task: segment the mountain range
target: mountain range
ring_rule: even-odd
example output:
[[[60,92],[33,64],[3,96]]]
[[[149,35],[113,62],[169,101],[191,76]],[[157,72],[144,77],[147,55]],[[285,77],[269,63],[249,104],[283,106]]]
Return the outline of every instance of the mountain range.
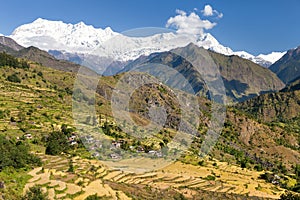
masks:
[[[44,65],[67,71],[77,71],[80,66],[78,64],[88,67],[103,75],[113,75],[122,72],[128,71],[140,65],[147,65],[155,63],[162,63],[177,70],[186,77],[196,81],[190,83],[196,93],[207,94],[202,77],[197,75],[197,73],[190,73],[189,69],[195,70],[191,63],[173,54],[171,50],[178,48],[185,48],[190,44],[191,49],[186,51],[194,51],[199,47],[207,52],[219,69],[225,88],[227,97],[234,102],[244,101],[252,97],[268,92],[281,90],[287,84],[300,76],[297,66],[299,52],[299,48],[293,49],[286,52],[274,52],[268,55],[262,55],[254,56],[244,51],[235,52],[228,47],[223,46],[210,33],[205,33],[200,36],[190,36],[160,30],[162,33],[140,37],[141,32],[151,32],[155,31],[151,29],[139,30],[135,30],[125,33],[117,33],[108,27],[104,29],[92,27],[81,22],[77,24],[67,24],[61,21],[51,21],[40,18],[29,24],[21,25],[8,37],[0,36],[0,46],[2,50],[14,56],[28,59]],[[65,60],[73,62],[72,63],[63,61]],[[169,74],[168,70],[164,74]],[[270,67],[268,70],[264,67]]]
[[[185,47],[179,47],[177,50],[185,52],[189,57],[197,57],[200,55],[208,55],[220,73],[223,82],[226,95],[230,102],[240,102],[267,92],[276,91],[281,89],[285,86],[280,79],[270,70],[248,60],[235,55],[228,56],[208,50],[191,43]],[[117,65],[110,64],[109,68],[110,72],[105,71],[104,74],[127,72],[143,66],[142,72],[146,72],[153,71],[150,74],[156,77],[168,77],[165,83],[171,87],[176,87],[186,91],[191,85],[194,93],[203,95],[207,97],[209,96],[207,88],[208,81],[216,81],[214,80],[203,80],[203,74],[198,73],[197,67],[205,74],[208,70],[206,65],[199,66],[194,66],[190,61],[175,53],[177,49],[170,51],[153,53],[148,56],[141,56],[132,62],[113,61]],[[45,51],[32,46],[26,48],[21,46],[10,38],[0,36],[0,50],[17,57],[23,58],[34,61],[43,65],[51,67],[55,69],[73,72],[77,72],[80,66],[71,62],[57,59]],[[180,76],[184,76],[185,80],[180,79],[170,68],[165,69],[155,70],[155,64],[167,66],[179,72]],[[124,69],[120,68],[121,63]]]
[[[207,83],[216,81],[205,74],[209,74],[209,69],[214,67],[208,64],[204,64],[195,67],[196,63],[192,63],[189,61],[195,59],[198,60],[203,60],[208,61],[205,57],[205,55],[209,56],[216,67],[220,72],[220,75],[223,81],[226,95],[228,98],[234,101],[242,101],[266,92],[277,91],[283,88],[284,85],[280,79],[270,70],[248,60],[235,55],[228,56],[208,50],[207,50],[192,43],[187,46],[179,48],[168,52],[154,53],[146,57],[142,57],[127,65],[124,68],[121,72],[134,71],[139,71],[146,72],[156,77],[165,77],[167,85],[173,87],[177,87],[186,91],[187,85],[180,85],[185,81],[181,81],[180,77],[175,74],[168,68],[164,70],[160,68],[156,70],[156,65],[165,65],[177,71],[188,80],[194,92],[208,95],[205,87],[210,83]],[[187,55],[187,58],[183,58],[180,54],[176,53],[182,51]],[[198,72],[197,67],[202,70],[203,74]],[[206,75],[206,80],[202,77]],[[201,55],[204,59],[200,59]]]
[[[155,52],[164,52],[179,47],[183,47],[192,42],[198,46],[226,55],[237,55],[243,58],[248,59],[262,66],[268,67],[285,54],[285,52],[272,52],[271,54],[254,56],[244,51],[239,51],[235,52],[231,49],[222,45],[210,33],[205,33],[199,36],[195,36],[178,34],[169,30],[158,30],[161,32],[153,35],[148,35],[144,37],[140,36],[141,32],[149,32],[158,31],[150,28],[138,29],[123,33],[114,32],[110,27],[103,29],[87,25],[81,22],[74,25],[65,23],[61,21],[51,21],[39,18],[31,23],[22,25],[14,30],[9,37],[15,40],[16,42],[25,47],[34,46],[47,51],[57,58],[71,61],[91,68],[95,70],[99,73],[104,73],[106,70],[106,75],[112,75],[125,66],[128,61],[134,60],[143,55],[147,56]],[[115,70],[107,70],[110,66],[114,66]]]
[[[42,29],[28,27],[27,34],[13,33],[20,36],[19,40],[29,37],[26,45],[17,42],[11,37],[0,36],[0,51],[11,55],[1,54],[1,84],[2,102],[0,122],[0,134],[17,142],[16,137],[21,137],[30,133],[34,140],[25,140],[41,153],[44,162],[40,172],[33,174],[34,183],[42,183],[47,191],[56,197],[63,197],[87,194],[92,182],[98,180],[97,186],[105,185],[104,192],[111,186],[117,191],[115,197],[123,192],[130,197],[141,199],[161,199],[175,195],[166,193],[174,190],[182,195],[180,199],[259,199],[278,198],[286,190],[300,193],[300,73],[300,48],[290,49],[283,57],[267,68],[255,63],[250,59],[251,55],[243,51],[238,55],[230,54],[230,49],[219,44],[208,33],[199,40],[180,47],[171,43],[177,37],[175,33],[166,33],[145,38],[129,37],[107,29],[97,32],[98,35],[109,33],[113,37],[119,37],[122,45],[129,44],[121,49],[117,40],[106,39],[111,41],[110,46],[100,45],[87,40],[84,44],[77,38],[86,36],[78,32],[76,37],[69,37],[69,42],[65,49],[39,48],[31,45],[57,45],[51,35],[44,37],[37,36],[49,34],[47,25]],[[218,68],[224,85],[227,98],[236,103],[226,106],[226,119],[217,143],[212,149],[206,160],[199,157],[199,150],[214,118],[211,114],[212,102],[207,98],[196,96],[201,112],[199,118],[199,127],[191,146],[172,168],[163,169],[161,175],[154,171],[142,175],[121,173],[116,169],[107,171],[101,166],[91,166],[93,160],[88,160],[89,164],[80,164],[79,157],[95,159],[94,153],[100,153],[104,156],[118,155],[126,158],[127,154],[119,154],[119,149],[133,148],[159,151],[170,142],[179,123],[182,110],[190,109],[189,103],[181,107],[174,93],[178,88],[183,96],[189,96],[188,89],[172,71],[178,72],[187,80],[195,93],[210,97],[204,85],[217,79],[213,76],[207,77],[196,70],[203,69],[205,62],[192,62],[196,57],[203,61],[206,55],[211,59],[214,67]],[[151,108],[163,107],[168,115],[162,131],[150,138],[137,142],[135,137],[124,132],[121,127],[127,126],[125,122],[117,126],[111,110],[112,95],[115,91],[122,97],[128,91],[115,89],[121,79],[128,83],[135,83],[129,75],[126,79],[125,73],[139,68],[157,77],[166,77],[165,84],[149,83],[135,90],[126,109],[137,124],[148,124],[152,117]],[[62,155],[59,151],[57,157],[47,157],[45,149],[51,144],[48,140],[53,131],[65,127],[66,131],[76,126],[74,119],[74,102],[96,103],[95,108],[99,117],[99,126],[109,141],[93,148],[93,155],[86,155],[78,139],[79,145]],[[84,90],[94,88],[84,84],[83,90],[70,91],[76,80],[76,73],[81,66],[72,62],[86,64],[80,59],[88,58],[95,63],[105,62],[107,74],[119,73],[113,76],[100,76],[95,95],[91,97],[84,94]],[[3,195],[15,199],[24,193],[25,182],[33,182],[23,180],[16,184],[16,175],[9,170],[4,179],[5,189],[0,191],[0,200]],[[157,50],[141,48],[125,53],[129,49],[147,42],[159,46],[159,36],[164,37],[162,47]],[[96,119],[84,115],[87,107],[83,107],[81,114],[83,125],[89,128],[89,133],[94,132],[93,125]],[[58,179],[62,183],[66,183],[66,190],[57,189],[48,179]],[[75,25],[66,25],[63,30],[58,28],[50,33],[54,35],[65,31],[67,35]],[[105,56],[90,53],[89,49],[93,44],[97,52],[105,52]],[[156,64],[167,66],[167,70],[163,71],[153,69]],[[138,70],[132,74],[139,80],[144,80],[143,75]],[[126,142],[118,148],[110,145],[120,141]],[[81,178],[88,181],[86,185],[76,184]],[[77,194],[70,194],[71,188],[79,188]],[[54,173],[50,176],[50,171],[63,172],[64,177]],[[182,44],[189,41],[182,37],[178,44]],[[44,174],[47,178],[47,184],[39,176]],[[143,128],[137,127],[134,131],[142,133]],[[43,24],[44,20],[40,19],[33,23]],[[19,62],[29,62],[24,68]],[[0,164],[7,162],[11,159],[2,159]],[[79,23],[77,27],[85,27],[84,23]],[[86,76],[87,83],[93,79]],[[179,143],[186,142],[184,136]],[[90,34],[95,29],[90,26]],[[73,61],[59,60],[57,57]],[[61,158],[70,159],[58,162]],[[180,170],[185,169],[184,177]],[[239,196],[224,197],[230,194]],[[65,145],[59,144],[52,149]],[[41,31],[30,35],[32,31]],[[269,57],[276,57],[276,52]],[[19,192],[13,187],[20,187]],[[167,186],[167,190],[159,190]]]

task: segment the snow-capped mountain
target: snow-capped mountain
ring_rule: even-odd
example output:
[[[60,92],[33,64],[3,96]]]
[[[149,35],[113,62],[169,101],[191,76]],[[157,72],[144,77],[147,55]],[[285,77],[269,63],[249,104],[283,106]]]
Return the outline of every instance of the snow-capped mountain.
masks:
[[[285,53],[286,55],[286,51],[284,52],[273,52],[269,54],[265,55],[267,54],[261,54],[256,57],[261,58],[264,60],[268,61],[273,64],[274,63],[280,59]]]
[[[211,34],[207,33],[197,37],[195,36],[178,34],[174,32],[166,32],[144,37],[134,37],[124,34],[115,32],[109,27],[102,29],[87,25],[82,22],[75,24],[68,24],[61,21],[51,21],[40,18],[31,23],[20,26],[9,36],[21,45],[26,47],[31,46],[35,46],[41,49],[51,52],[56,52],[56,54],[67,59],[79,58],[77,62],[92,68],[99,72],[103,72],[107,66],[116,61],[121,62],[126,62],[136,59],[142,55],[148,55],[155,52],[160,52],[167,51],[179,47],[183,47],[192,42],[204,48],[226,55],[237,55],[255,62],[267,66],[275,62],[275,53],[273,56],[263,55],[259,58],[245,52],[233,52],[229,47],[225,47],[218,42]],[[137,30],[137,36],[139,30]]]
[[[217,39],[210,34],[208,33],[205,34],[197,40],[196,44],[199,46],[216,52],[219,53],[226,55],[233,55],[234,53],[229,47],[225,47],[218,42]]]
[[[260,66],[268,67],[270,66],[282,57],[286,52],[273,52],[269,54],[259,54],[258,56],[254,56],[244,51],[237,51],[239,52],[234,52],[233,54],[252,61],[256,63],[262,65]]]
[[[14,30],[14,31],[10,37],[12,38],[20,44],[26,47],[31,46],[35,46],[44,50],[62,50],[74,53],[88,53],[102,43],[118,34],[114,32],[109,28],[103,29],[97,29],[92,26],[86,25],[82,22],[74,25],[72,24],[67,24],[61,21],[51,21],[39,18],[33,22],[29,24],[22,25]]]
[[[71,53],[96,55],[102,57],[108,57],[124,61],[136,59],[141,55],[148,55],[155,52],[167,51],[177,47],[181,47],[185,46],[191,42],[197,42],[202,46],[201,41],[208,48],[223,49],[215,46],[221,46],[217,41],[210,40],[214,38],[209,34],[208,34],[199,40],[193,36],[179,35],[172,32],[157,34],[146,37],[129,37],[123,34],[117,33],[108,27],[104,29],[99,28],[95,28],[92,26],[86,25],[82,22],[74,25],[64,23],[61,21],[51,21],[40,18],[31,23],[23,25],[17,28],[10,37],[25,47],[31,46],[35,46],[47,51],[52,50],[57,50]],[[228,52],[219,52],[223,54]]]

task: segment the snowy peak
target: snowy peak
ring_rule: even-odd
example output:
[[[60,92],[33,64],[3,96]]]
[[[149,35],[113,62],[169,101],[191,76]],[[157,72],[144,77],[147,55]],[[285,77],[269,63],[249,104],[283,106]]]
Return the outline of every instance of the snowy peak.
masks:
[[[286,52],[273,52],[269,54],[264,55],[266,54],[261,54],[256,57],[258,57],[264,60],[268,61],[273,64],[274,63],[280,59],[285,53],[286,55]]]
[[[198,39],[198,40],[196,44],[199,46],[216,52],[219,53],[226,55],[232,55],[233,53],[233,52],[229,47],[225,47],[218,42],[216,38],[211,35],[210,33],[207,33]]]
[[[234,52],[233,54],[245,59],[249,59],[250,60],[255,58],[256,57],[251,54],[247,52],[243,51],[236,51],[238,52]]]
[[[262,54],[255,56],[245,51],[237,51],[235,52],[231,49],[220,44],[211,34],[207,33],[205,34],[197,41],[197,45],[202,47],[206,49],[212,50],[212,51],[226,55],[236,55],[242,58],[250,60],[256,63],[265,67],[268,67],[274,63],[282,57],[285,53],[286,52],[273,52],[270,54],[265,54],[267,55]]]
[[[109,59],[117,61],[126,61],[133,60],[143,55],[148,55],[155,52],[169,51],[170,50],[179,47],[183,47],[191,43],[193,43],[200,47],[207,49],[226,55],[237,55],[243,58],[248,59],[259,64],[267,67],[276,61],[282,53],[276,52],[271,55],[261,55],[257,57],[243,51],[235,52],[231,49],[220,44],[215,37],[208,33],[196,36],[186,35],[172,32],[166,33],[161,33],[145,37],[131,37],[115,32],[109,27],[103,29],[94,27],[90,25],[86,25],[83,21],[76,24],[65,23],[61,21],[52,21],[40,18],[39,18],[31,23],[20,26],[9,36],[21,45],[26,47],[31,46],[35,46],[46,51],[55,50],[76,55],[82,55],[83,58],[91,57],[90,55]]]
[[[261,54],[257,56],[252,56],[254,55],[247,53],[249,52],[241,51],[236,51],[238,52],[234,52],[233,54],[245,59],[251,60],[251,61],[256,63],[262,66],[267,67],[271,66],[273,64],[283,56],[286,52],[273,52],[269,54]]]
[[[186,46],[188,44],[192,42],[200,46],[217,52],[222,54],[229,55],[233,53],[230,48],[222,46],[211,34],[207,33],[197,37],[175,34],[171,32],[169,33],[162,33],[145,37],[129,37],[115,32],[109,27],[102,29],[95,28],[82,22],[72,25],[74,24],[65,23],[61,21],[52,21],[40,18],[39,18],[31,23],[20,26],[14,31],[10,37],[17,41],[20,44],[26,47],[31,46],[36,46],[44,50],[56,50],[73,53],[90,54],[114,58],[118,60],[131,60],[143,55],[148,55],[154,52],[168,51],[174,48]]]
[[[58,50],[63,50],[71,52],[75,52],[79,51],[87,53],[91,49],[97,47],[97,45],[104,42],[117,34],[118,33],[113,32],[111,28],[101,29],[102,28],[97,29],[90,25],[80,22],[76,24],[68,24],[61,21],[51,21],[40,18],[31,23],[23,25],[19,27],[14,31],[10,37],[12,38],[22,45],[26,47],[31,46],[36,46],[44,50],[49,50],[53,49]]]
[[[220,44],[215,37],[214,37],[209,33],[205,33],[207,34],[203,34],[203,36],[199,38],[198,42],[202,42],[204,47],[205,47],[209,48],[213,46],[217,46],[220,45]]]

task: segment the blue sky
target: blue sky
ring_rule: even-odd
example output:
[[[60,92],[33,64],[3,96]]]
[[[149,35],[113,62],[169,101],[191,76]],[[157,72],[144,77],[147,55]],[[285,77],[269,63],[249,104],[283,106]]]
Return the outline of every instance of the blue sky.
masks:
[[[200,16],[201,20],[208,20],[212,23],[218,24],[211,29],[204,31],[210,33],[216,37],[221,44],[228,46],[234,50],[245,50],[253,54],[266,53],[273,51],[283,51],[300,45],[300,0],[294,0],[204,0],[74,0],[70,1],[66,0],[28,0],[24,1],[10,0],[0,0],[1,9],[0,16],[0,33],[8,35],[18,26],[32,21],[39,17],[51,20],[61,20],[65,22],[74,23],[81,21],[94,26],[104,28],[109,26],[115,31],[121,32],[129,29],[145,27],[165,27],[169,18],[177,15],[176,10],[184,11],[188,15],[192,12]],[[203,10],[205,5],[210,5],[215,11],[213,16],[204,16]],[[224,15],[220,19],[220,13]]]

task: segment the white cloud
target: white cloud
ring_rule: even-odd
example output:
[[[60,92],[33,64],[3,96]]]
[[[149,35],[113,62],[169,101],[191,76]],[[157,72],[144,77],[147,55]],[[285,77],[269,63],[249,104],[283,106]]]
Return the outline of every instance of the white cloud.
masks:
[[[176,12],[177,14],[182,15],[186,15],[186,12],[182,10],[177,9]]]
[[[169,28],[169,27],[177,29],[177,33],[182,34],[199,35],[203,35],[204,31],[205,30],[212,29],[215,25],[216,27],[216,23],[211,22],[208,20],[202,20],[199,15],[198,15],[194,12],[190,13],[189,15],[185,12],[181,10],[176,10],[177,15],[174,17],[169,18],[167,22],[166,27]]]
[[[212,7],[209,5],[205,5],[204,10],[202,10],[204,16],[213,16],[214,15]]]
[[[204,9],[200,12],[202,12],[204,16],[215,16],[215,14],[218,18],[222,18],[223,17],[223,13],[218,12],[218,11],[213,9],[212,6],[208,5],[205,5]]]

